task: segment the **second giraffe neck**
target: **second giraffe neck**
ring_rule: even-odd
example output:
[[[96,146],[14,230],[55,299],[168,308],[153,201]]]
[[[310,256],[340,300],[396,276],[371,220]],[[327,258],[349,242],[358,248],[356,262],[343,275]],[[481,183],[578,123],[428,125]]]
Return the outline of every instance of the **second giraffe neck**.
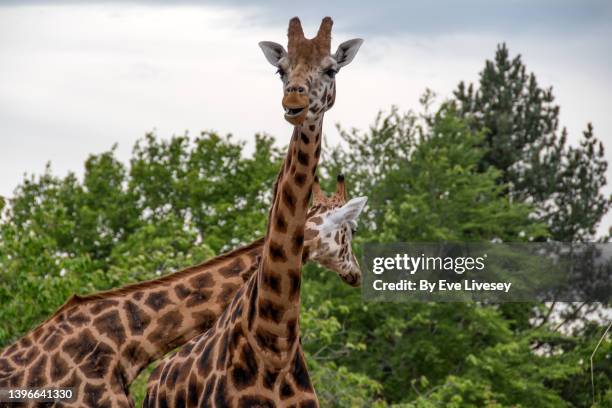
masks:
[[[120,331],[124,334],[125,338],[117,344],[116,352],[128,383],[132,381],[149,362],[159,358],[169,351],[210,328],[225,309],[235,293],[257,269],[263,252],[264,240],[260,239],[250,244],[214,258],[196,266],[150,281],[133,284],[125,287],[83,297],[74,296],[63,308],[70,315],[84,312],[93,315],[91,321],[95,329],[97,320],[102,316],[116,312],[118,323],[123,325]]]

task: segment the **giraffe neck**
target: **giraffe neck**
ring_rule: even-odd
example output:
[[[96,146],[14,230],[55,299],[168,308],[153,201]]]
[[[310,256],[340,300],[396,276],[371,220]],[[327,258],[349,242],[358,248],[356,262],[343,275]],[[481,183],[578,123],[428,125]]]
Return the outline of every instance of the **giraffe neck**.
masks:
[[[274,187],[274,200],[270,212],[261,265],[246,294],[249,306],[244,311],[247,315],[244,320],[250,341],[255,343],[257,349],[265,354],[272,352],[275,356],[270,356],[270,361],[290,354],[297,343],[300,305],[301,268],[309,250],[304,251],[304,230],[312,187],[321,149],[322,114],[316,119],[295,127],[284,163]]]

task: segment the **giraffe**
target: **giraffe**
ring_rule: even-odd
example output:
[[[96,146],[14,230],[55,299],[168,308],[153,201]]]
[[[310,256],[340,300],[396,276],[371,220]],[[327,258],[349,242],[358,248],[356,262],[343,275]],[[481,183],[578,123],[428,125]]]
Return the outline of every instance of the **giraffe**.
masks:
[[[257,268],[263,249],[263,238],[198,265],[157,279],[87,296],[73,296],[50,318],[19,341],[0,352],[0,387],[74,387],[77,399],[61,405],[85,407],[133,406],[128,394],[129,386],[143,368],[169,351],[211,327],[237,291]],[[360,270],[352,254],[346,223],[353,225],[365,202],[364,198],[354,199],[346,203],[340,196],[345,196],[343,182],[339,180],[333,202],[313,203],[305,243],[306,259],[325,265],[348,283],[355,285],[361,280]]]
[[[341,193],[329,200],[325,199],[315,182],[315,174],[321,150],[322,116],[335,102],[335,75],[340,68],[351,62],[363,40],[356,39],[341,44],[334,55],[330,55],[332,19],[324,18],[315,39],[305,39],[299,19],[295,17],[289,23],[287,52],[281,45],[270,42],[260,42],[261,47],[268,62],[277,67],[283,83],[283,104],[286,120],[295,126],[286,157],[273,189],[274,200],[270,210],[262,258],[257,270],[236,293],[230,304],[211,329],[194,338],[179,351],[163,360],[150,376],[143,407],[183,406],[226,407],[318,407],[318,401],[309,377],[299,337],[301,270],[305,253],[304,242],[313,235],[312,227],[337,222],[334,216],[317,216],[331,202],[340,202],[345,199],[343,179],[339,180]],[[343,237],[354,225],[354,217],[347,217],[343,227]],[[312,219],[307,223],[307,206],[312,194],[313,200]],[[341,254],[341,262],[357,263],[352,254]],[[339,235],[331,240],[340,246],[346,239]],[[329,240],[332,236],[322,227],[323,236]],[[317,247],[325,251],[329,241]],[[349,283],[358,284],[359,280],[348,279]]]

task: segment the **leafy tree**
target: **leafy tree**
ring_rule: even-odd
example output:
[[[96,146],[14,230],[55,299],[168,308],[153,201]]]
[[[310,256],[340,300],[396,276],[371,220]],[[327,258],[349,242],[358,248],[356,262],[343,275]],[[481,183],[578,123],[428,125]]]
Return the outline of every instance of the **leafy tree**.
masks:
[[[480,162],[481,169],[492,167],[501,171],[499,182],[508,185],[511,194],[516,200],[533,202],[539,211],[540,219],[546,222],[553,238],[561,242],[586,241],[594,239],[597,225],[612,203],[612,197],[604,195],[601,190],[606,183],[605,173],[607,168],[603,145],[594,135],[592,125],[588,124],[579,145],[573,147],[568,145],[566,128],[559,131],[559,106],[555,104],[552,88],[541,88],[533,73],[528,74],[519,54],[511,60],[506,44],[499,45],[493,61],[486,61],[477,87],[461,82],[454,94],[454,100],[462,116],[468,119],[473,129],[483,129],[485,133],[484,145],[486,153]]]
[[[559,120],[560,107],[556,105],[552,88],[542,88],[533,73],[529,73],[519,54],[511,59],[507,46],[502,43],[497,49],[493,60],[486,62],[477,85],[460,83],[454,94],[453,100],[462,116],[467,119],[473,129],[482,129],[485,133],[484,145],[487,153],[480,163],[481,170],[492,167],[501,171],[499,182],[507,184],[510,196],[515,200],[532,203],[535,207],[537,218],[547,224],[552,239],[564,242],[591,241],[596,239],[597,225],[610,208],[612,197],[604,194],[602,188],[607,184],[605,175],[608,164],[604,157],[604,144],[595,137],[592,124],[588,123],[577,146],[573,146],[567,143],[568,134],[565,128],[560,129]],[[543,312],[543,324],[547,324],[550,317],[558,317],[568,326],[575,324],[584,325],[588,323],[588,316],[601,312],[602,306],[598,304],[558,304],[553,302]],[[531,309],[529,305],[505,305],[506,311],[515,316],[522,315],[521,325],[528,326]]]
[[[345,144],[332,152],[325,170],[328,174],[346,167],[349,181],[353,179],[353,171],[373,174],[375,178],[352,184],[353,194],[370,196],[369,221],[358,233],[359,239],[372,242],[466,240],[485,240],[496,238],[515,241],[547,236],[546,226],[530,219],[531,208],[504,195],[504,186],[498,184],[499,170],[492,168],[480,171],[479,164],[486,152],[482,147],[483,133],[471,130],[467,123],[458,116],[452,105],[443,105],[440,110],[421,121],[412,112],[401,116],[395,109],[386,117],[379,116],[375,125],[366,133],[342,132]],[[464,400],[453,399],[459,407],[470,403],[480,407],[498,400],[503,404],[535,401],[537,396],[551,407],[560,399],[555,391],[540,385],[552,372],[537,371],[537,382],[531,379],[515,386],[527,391],[520,397],[500,374],[485,386],[483,374],[473,380],[466,377],[471,365],[479,363],[475,356],[504,347],[520,350],[515,358],[528,365],[534,362],[526,340],[521,347],[512,323],[499,307],[470,304],[378,304],[364,305],[357,293],[347,293],[331,277],[324,283],[334,288],[311,291],[333,293],[341,298],[332,317],[341,322],[346,333],[334,348],[311,352],[321,358],[328,356],[355,371],[366,373],[382,385],[381,397],[388,402],[442,405],[449,402],[440,393],[458,394],[455,386],[466,387]],[[311,345],[305,341],[307,350],[320,348],[320,342]],[[327,275],[322,273],[313,285],[325,280]],[[347,344],[358,345],[343,352]],[[506,363],[510,370],[517,361]]]

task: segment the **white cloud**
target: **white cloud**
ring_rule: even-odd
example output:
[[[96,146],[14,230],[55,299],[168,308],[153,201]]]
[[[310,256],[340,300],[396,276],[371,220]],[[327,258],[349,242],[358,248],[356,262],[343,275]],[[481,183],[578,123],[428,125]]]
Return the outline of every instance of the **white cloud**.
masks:
[[[126,160],[136,139],[154,128],[160,136],[213,129],[251,140],[254,133],[264,131],[276,136],[280,143],[285,143],[291,130],[282,117],[280,83],[256,44],[261,40],[285,41],[286,25],[261,27],[251,22],[256,10],[188,6],[174,7],[137,5],[98,4],[94,6],[54,6],[0,7],[0,54],[3,58],[0,83],[0,194],[9,196],[24,172],[40,174],[46,161],[51,160],[55,173],[64,174],[70,169],[79,173],[86,155],[106,150],[118,141],[120,158]],[[339,122],[345,127],[367,128],[378,110],[397,104],[401,109],[418,108],[418,98],[427,86],[447,98],[460,80],[475,81],[486,58],[491,58],[497,43],[506,40],[512,53],[520,52],[529,69],[535,71],[542,85],[553,85],[561,110],[561,120],[575,140],[588,120],[593,122],[598,136],[612,149],[612,121],[607,111],[607,99],[612,91],[612,83],[605,45],[597,31],[569,36],[482,32],[467,29],[465,33],[383,35],[368,37],[355,61],[338,75],[338,97],[336,105],[326,118],[326,131],[331,139],[338,138],[332,124]],[[361,34],[337,31],[334,36],[335,44]],[[317,27],[306,27],[313,34]]]

